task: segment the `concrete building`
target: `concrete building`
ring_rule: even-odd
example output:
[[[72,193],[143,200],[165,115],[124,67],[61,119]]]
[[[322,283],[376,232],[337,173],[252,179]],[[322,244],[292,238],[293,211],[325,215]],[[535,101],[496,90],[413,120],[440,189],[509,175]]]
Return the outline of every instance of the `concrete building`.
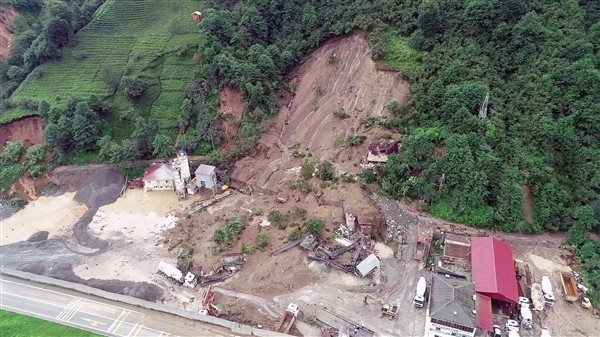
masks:
[[[467,279],[453,277],[447,278],[435,273],[432,278],[431,294],[429,304],[429,311],[426,320],[425,337],[474,337],[477,325],[476,322],[474,297],[475,293],[473,284]]]
[[[166,163],[157,163],[150,166],[145,173],[142,179],[144,186],[144,191],[163,190],[175,190],[175,185],[174,180],[175,176],[172,169],[170,165]]]
[[[211,188],[215,188],[217,183],[216,172],[216,167],[209,165],[202,164],[195,170],[195,175],[196,185],[199,187]]]

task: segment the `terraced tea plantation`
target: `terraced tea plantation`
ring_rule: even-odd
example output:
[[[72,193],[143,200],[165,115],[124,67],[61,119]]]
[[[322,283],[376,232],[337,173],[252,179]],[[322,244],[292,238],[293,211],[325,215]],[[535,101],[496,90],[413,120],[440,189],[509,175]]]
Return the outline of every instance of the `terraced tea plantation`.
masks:
[[[23,100],[28,99],[35,101],[47,100],[54,105],[64,105],[69,97],[75,95],[85,97],[95,94],[105,98],[112,102],[114,107],[114,117],[132,108],[142,115],[150,114],[158,119],[162,128],[174,132],[177,126],[176,116],[186,87],[192,82],[194,75],[194,63],[192,56],[199,42],[196,23],[191,20],[191,12],[199,10],[200,2],[189,0],[164,1],[150,0],[108,0],[99,9],[90,23],[76,34],[76,45],[64,49],[62,59],[42,65],[27,78],[11,97],[11,101],[18,103]],[[123,90],[119,86],[115,89],[107,84],[107,75],[114,74],[114,80],[119,82],[123,76],[138,76],[146,81],[149,85],[147,92],[139,101],[131,102],[123,95]],[[0,114],[0,123],[36,112],[18,107]]]

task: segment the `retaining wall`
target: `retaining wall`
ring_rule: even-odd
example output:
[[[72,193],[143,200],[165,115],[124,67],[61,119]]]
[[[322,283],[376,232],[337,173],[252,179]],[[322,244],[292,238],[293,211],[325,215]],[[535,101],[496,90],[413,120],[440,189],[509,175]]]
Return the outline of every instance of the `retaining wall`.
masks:
[[[170,307],[166,305],[147,301],[123,295],[112,293],[84,285],[65,281],[44,276],[5,268],[0,268],[0,274],[2,274],[39,283],[51,285],[110,300],[129,304],[152,310],[170,314],[223,327],[230,329],[233,333],[237,333],[255,336],[268,337],[294,337],[290,335],[257,328],[215,317],[206,315],[201,315],[195,312]]]

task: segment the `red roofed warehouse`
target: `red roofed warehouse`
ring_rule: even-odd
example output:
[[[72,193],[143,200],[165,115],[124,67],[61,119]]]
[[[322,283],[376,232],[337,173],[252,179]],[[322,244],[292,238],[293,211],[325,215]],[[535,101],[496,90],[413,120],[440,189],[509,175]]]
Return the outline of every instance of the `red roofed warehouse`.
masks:
[[[519,299],[517,282],[511,246],[508,244],[498,239],[490,237],[479,237],[471,239],[471,253],[472,277],[477,295],[477,320],[478,326],[489,331],[492,331],[492,299],[502,302],[513,304],[517,303]]]

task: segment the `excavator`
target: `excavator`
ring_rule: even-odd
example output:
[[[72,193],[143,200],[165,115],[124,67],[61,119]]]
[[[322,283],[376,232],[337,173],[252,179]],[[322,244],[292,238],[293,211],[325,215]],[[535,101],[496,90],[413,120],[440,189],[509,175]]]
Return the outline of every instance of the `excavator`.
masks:
[[[398,307],[397,305],[393,305],[388,303],[382,299],[369,294],[366,294],[364,298],[364,304],[368,304],[368,298],[370,298],[375,301],[381,304],[380,318],[381,317],[385,316],[384,315],[388,316],[389,319],[392,320],[397,317],[398,311]]]

